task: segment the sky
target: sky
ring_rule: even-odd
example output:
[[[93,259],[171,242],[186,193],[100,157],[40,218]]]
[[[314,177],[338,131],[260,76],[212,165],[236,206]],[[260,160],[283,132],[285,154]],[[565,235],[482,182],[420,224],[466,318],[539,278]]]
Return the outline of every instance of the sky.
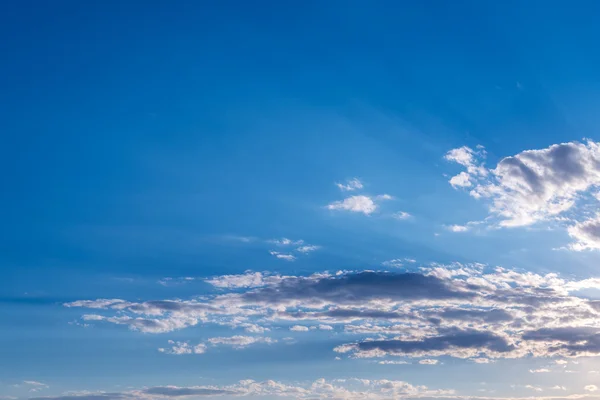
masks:
[[[597,50],[599,2],[591,1],[261,1],[23,1],[0,4],[0,165],[3,171],[0,209],[0,399],[94,400],[237,399],[424,399],[435,400],[600,399],[600,96],[600,54]]]

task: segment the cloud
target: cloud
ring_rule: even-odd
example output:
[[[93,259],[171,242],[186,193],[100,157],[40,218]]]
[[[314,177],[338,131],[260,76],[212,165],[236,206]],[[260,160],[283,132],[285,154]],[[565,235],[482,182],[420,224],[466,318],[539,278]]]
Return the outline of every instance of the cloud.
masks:
[[[293,240],[283,237],[285,238],[267,240],[267,243],[276,244],[274,245],[283,246],[299,246],[304,244],[304,240]]]
[[[251,288],[264,286],[280,282],[283,278],[278,275],[271,275],[267,273],[255,272],[246,272],[245,274],[233,275],[225,275],[211,278],[204,281],[218,288],[228,289],[241,288]]]
[[[538,369],[530,369],[529,372],[532,373],[546,373],[550,372],[550,370],[546,368],[542,368]]]
[[[398,211],[392,215],[393,217],[394,218],[400,220],[405,220],[409,219],[413,217],[410,213],[403,211]]]
[[[459,232],[465,232],[469,230],[469,228],[468,226],[460,225],[449,225],[451,226],[447,226],[446,229],[452,232],[458,233]]]
[[[41,387],[45,387],[49,386],[41,382],[30,380],[26,380],[22,382],[24,383],[23,384],[32,386]]]
[[[268,337],[256,337],[250,336],[236,335],[229,337],[215,337],[207,339],[207,344],[214,346],[229,346],[235,349],[242,349],[251,345],[263,343],[266,344],[272,344],[278,341]],[[208,348],[206,343],[200,343],[196,345],[191,345],[187,342],[182,342],[170,340],[167,342],[172,345],[170,349],[162,348],[158,348],[159,352],[169,354],[177,355],[198,354],[202,354],[206,352]]]
[[[237,396],[265,398],[282,397],[301,399],[313,399],[320,398],[356,400],[361,400],[365,398],[380,400],[392,398],[418,398],[454,395],[454,390],[429,389],[425,386],[418,386],[402,381],[383,379],[362,379],[354,378],[327,380],[321,378],[307,384],[288,384],[271,380],[264,381],[244,380],[232,385],[218,386],[158,386],[120,392],[87,392],[73,393],[60,396],[31,398],[30,400],[117,400],[129,399],[146,400],[180,398],[190,398],[228,396]]]
[[[282,259],[288,261],[293,261],[297,258],[294,255],[290,254],[281,253],[276,251],[269,251],[270,254],[279,259]]]
[[[452,186],[456,188],[459,187],[468,187],[472,186],[472,183],[470,179],[470,175],[466,172],[462,172],[457,175],[453,176],[449,181],[449,182]]]
[[[357,178],[352,178],[354,179],[347,180],[346,184],[337,183],[335,184],[340,190],[345,191],[352,191],[360,189],[364,188],[363,187],[363,185],[361,181]]]
[[[487,169],[482,165],[485,154],[481,149],[475,151],[467,147],[450,150],[445,156],[447,160],[455,162],[465,167],[465,171],[451,179],[451,184],[455,187],[464,187],[473,186],[470,193],[474,198],[487,201],[491,214],[499,218],[499,225],[509,227],[530,225],[537,222],[549,220],[573,208],[581,195],[600,185],[600,143],[589,140],[583,143],[575,142],[555,144],[543,149],[529,150],[501,159],[494,169]]]
[[[320,246],[312,245],[308,245],[304,246],[300,246],[295,250],[301,253],[306,254],[317,250],[320,249]]]
[[[409,258],[396,258],[398,259],[393,259],[384,261],[381,263],[383,266],[390,267],[398,268],[402,267],[406,264],[409,263],[411,264],[416,262],[416,260]]]
[[[588,385],[584,387],[584,390],[590,392],[594,392],[598,390],[598,387],[595,385]]]
[[[577,241],[571,244],[570,248],[575,251],[590,250],[595,250],[600,249],[600,214],[593,218],[574,224],[568,228],[568,234]]]
[[[169,340],[168,343],[173,346],[170,349],[160,348],[157,350],[162,353],[177,355],[196,354],[202,354],[206,352],[206,345],[200,344],[193,346],[186,342],[175,341]]]
[[[472,295],[458,287],[453,287],[445,282],[433,276],[428,276],[417,273],[408,273],[398,274],[366,271],[363,272],[324,277],[320,279],[295,279],[285,280],[276,288],[271,287],[261,288],[241,295],[245,301],[255,303],[278,303],[283,304],[301,300],[312,303],[319,302],[330,302],[340,304],[352,304],[361,303],[373,299],[394,299],[398,300],[458,298],[466,298]]]
[[[244,348],[253,344],[262,343],[270,344],[278,342],[272,338],[266,337],[254,337],[237,335],[230,337],[217,337],[208,339],[208,343],[215,345],[223,345],[230,346],[236,349],[240,349]]]
[[[289,328],[290,331],[301,332],[305,332],[309,331],[309,329],[308,327],[299,325],[296,325]]]
[[[371,197],[363,195],[358,195],[349,197],[341,201],[336,201],[326,206],[330,210],[347,210],[345,211],[364,213],[362,214],[368,215],[372,214],[377,208],[377,206]]]
[[[178,278],[166,277],[159,280],[158,283],[163,286],[175,286],[184,284],[189,283],[195,280],[195,278],[191,277],[180,277]]]
[[[538,392],[542,392],[544,390],[540,387],[539,387],[531,385],[525,385],[525,388]]]
[[[424,365],[437,365],[439,362],[439,360],[435,359],[421,359],[423,360],[419,360],[419,364]]]
[[[220,293],[190,300],[161,300],[135,302],[119,299],[82,300],[66,303],[66,307],[81,307],[98,311],[92,314],[83,313],[82,319],[88,323],[111,323],[146,333],[162,333],[187,328],[201,323],[227,326],[235,330],[257,333],[284,327],[296,326],[294,334],[313,330],[313,335],[332,336],[327,327],[335,328],[337,338],[353,336],[336,345],[337,352],[352,357],[400,356],[420,359],[444,356],[467,359],[476,363],[488,363],[500,358],[557,358],[557,364],[569,358],[600,355],[600,302],[580,295],[581,289],[598,285],[597,279],[569,280],[553,273],[539,274],[477,264],[452,263],[448,265],[434,264],[409,272],[361,271],[345,271],[316,273],[308,276],[288,276],[248,273],[209,278],[210,282],[221,289]],[[166,352],[188,354],[193,352],[191,344],[173,343]]]
[[[391,339],[363,341],[352,345],[337,346],[334,350],[340,353],[352,352],[356,357],[379,357],[387,355],[411,355],[415,357],[430,356],[437,356],[451,354],[455,357],[462,358],[474,357],[478,354],[485,351],[489,353],[506,353],[514,350],[514,346],[508,343],[506,339],[492,333],[473,330],[463,330],[453,329],[440,336],[425,338],[421,340],[405,340]]]
[[[383,361],[379,361],[378,364],[383,365],[405,365],[410,364],[406,361],[397,361],[389,360],[385,360]]]

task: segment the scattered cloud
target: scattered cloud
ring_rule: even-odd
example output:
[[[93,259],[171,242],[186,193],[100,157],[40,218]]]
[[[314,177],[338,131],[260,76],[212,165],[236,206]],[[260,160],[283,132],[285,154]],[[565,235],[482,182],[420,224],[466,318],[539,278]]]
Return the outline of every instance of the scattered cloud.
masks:
[[[461,232],[465,232],[469,230],[469,227],[464,225],[449,225],[451,226],[447,226],[446,229],[452,232],[457,232],[455,233]]]
[[[384,261],[381,263],[383,266],[390,267],[398,268],[402,267],[407,264],[411,264],[416,262],[416,260],[409,258],[396,258],[398,259],[393,259]]]
[[[320,246],[312,245],[304,245],[306,246],[301,246],[297,248],[296,247],[296,251],[304,254],[307,254],[317,250],[320,249]]]
[[[244,348],[253,344],[261,343],[270,344],[278,342],[272,338],[266,337],[256,337],[236,335],[231,337],[217,337],[208,339],[207,342],[213,345],[224,345],[233,347],[235,349],[240,349]]]
[[[400,220],[405,220],[410,219],[413,217],[410,213],[403,211],[398,211],[392,215],[393,217],[394,218]]]
[[[183,284],[189,283],[195,280],[195,278],[191,277],[180,277],[178,278],[166,277],[159,280],[158,283],[163,286],[175,286]]]
[[[439,362],[439,360],[435,359],[421,359],[423,360],[419,360],[419,364],[424,365],[437,365]]]
[[[358,195],[349,197],[341,201],[336,201],[328,205],[327,208],[330,210],[347,210],[345,211],[364,213],[362,214],[368,215],[372,214],[377,208],[377,206],[371,197],[363,195]]]
[[[288,261],[293,261],[297,258],[294,255],[290,254],[283,253],[275,251],[269,251],[270,254],[275,257],[279,259],[282,259]]]
[[[540,387],[531,385],[525,385],[525,388],[538,392],[542,392],[544,390]]]
[[[405,361],[383,360],[385,361],[379,361],[378,364],[383,365],[406,365],[410,363],[406,361]]]
[[[300,332],[304,332],[309,331],[309,328],[305,326],[297,325],[296,325],[289,328],[290,331]]]
[[[285,238],[277,239],[273,239],[267,240],[267,243],[276,244],[274,245],[281,246],[299,246],[304,244],[304,240],[293,240],[283,237]]]
[[[361,181],[357,178],[353,178],[353,179],[348,180],[347,179],[346,184],[338,183],[335,184],[340,190],[345,191],[353,191],[364,188],[363,187],[363,185]]]
[[[163,348],[159,348],[158,351],[162,353],[177,355],[196,354],[201,354],[205,353],[206,349],[206,345],[202,344],[195,345],[195,346],[191,345],[187,342],[169,340],[168,342],[171,346],[171,349]]]
[[[550,372],[550,370],[546,368],[542,368],[538,369],[530,369],[529,372],[532,373],[546,373]]]

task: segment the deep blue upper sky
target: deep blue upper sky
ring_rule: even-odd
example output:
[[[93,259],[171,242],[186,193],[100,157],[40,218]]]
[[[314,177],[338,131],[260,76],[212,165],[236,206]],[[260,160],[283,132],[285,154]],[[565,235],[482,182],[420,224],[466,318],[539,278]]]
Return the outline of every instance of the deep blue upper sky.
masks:
[[[441,352],[392,354],[408,364],[377,364],[360,346],[343,353],[338,346],[369,339],[410,340],[458,335],[470,350],[481,337],[464,339],[456,332],[470,329],[505,334],[508,343],[540,340],[533,328],[600,329],[600,316],[564,326],[559,317],[523,317],[515,304],[504,307],[495,303],[437,304],[435,309],[483,307],[481,313],[508,313],[533,325],[493,325],[501,322],[453,322],[452,312],[436,315],[442,322],[417,334],[410,329],[351,333],[350,324],[393,325],[382,316],[353,320],[284,318],[269,308],[251,316],[162,310],[151,313],[105,305],[80,310],[78,300],[117,299],[141,303],[156,300],[217,302],[217,295],[260,291],[261,284],[236,286],[210,285],[205,279],[254,271],[312,281],[310,274],[343,270],[350,278],[324,278],[287,312],[312,312],[310,299],[326,288],[350,285],[334,293],[361,299],[361,306],[395,313],[415,299],[390,300],[382,282],[359,272],[391,270],[400,280],[390,293],[404,293],[415,285],[407,271],[454,281],[456,275],[440,276],[435,266],[486,264],[487,272],[498,266],[524,274],[511,288],[533,279],[541,291],[556,290],[556,296],[595,297],[595,283],[576,283],[597,276],[600,222],[596,219],[599,153],[597,149],[600,82],[598,1],[515,1],[374,1],[17,1],[0,4],[0,166],[3,170],[0,208],[0,394],[21,399],[79,390],[118,392],[118,398],[167,398],[174,393],[130,391],[169,385],[212,388],[232,397],[242,388],[230,386],[243,379],[272,380],[299,387],[318,379],[391,379],[441,390],[454,389],[456,396],[514,396],[593,393],[594,351],[576,364],[554,364],[568,354],[531,351],[505,358],[484,349],[478,356],[451,348]],[[186,325],[151,332],[123,318],[148,318]],[[179,355],[170,341],[205,346],[206,352]],[[409,391],[393,395],[440,397],[450,392]],[[470,284],[503,280],[470,271]],[[217,340],[238,335],[259,340],[241,345]],[[327,296],[327,309],[358,307]],[[553,272],[570,283],[536,280]],[[373,284],[383,298],[362,298]],[[585,294],[559,293],[561,287],[589,290]],[[255,332],[242,323],[252,323],[271,330]],[[448,181],[462,172],[463,185]],[[333,395],[313,388],[316,398]],[[294,325],[316,328],[305,333]],[[385,390],[371,382],[369,390]],[[419,319],[430,315],[418,308]]]

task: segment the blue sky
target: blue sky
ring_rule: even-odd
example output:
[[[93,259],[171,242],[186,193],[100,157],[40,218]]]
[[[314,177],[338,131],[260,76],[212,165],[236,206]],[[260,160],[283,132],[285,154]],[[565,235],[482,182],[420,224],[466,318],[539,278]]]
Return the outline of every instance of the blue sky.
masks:
[[[0,258],[0,398],[64,400],[254,398],[416,398],[441,399],[600,398],[600,277],[598,273],[600,242],[600,147],[597,118],[600,60],[597,49],[599,3],[590,1],[418,2],[305,1],[299,2],[20,1],[0,5],[0,133],[4,196],[0,196],[2,231]]]

